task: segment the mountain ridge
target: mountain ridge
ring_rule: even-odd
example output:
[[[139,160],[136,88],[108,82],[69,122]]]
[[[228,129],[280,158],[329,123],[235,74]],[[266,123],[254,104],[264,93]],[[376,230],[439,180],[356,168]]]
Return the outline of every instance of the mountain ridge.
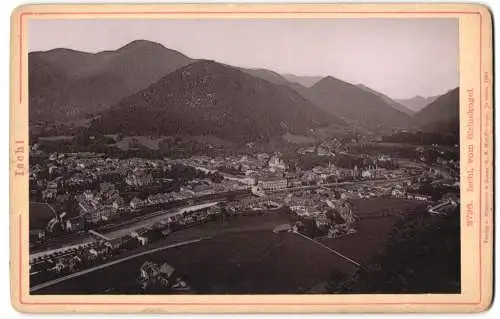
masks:
[[[411,123],[411,117],[388,104],[379,96],[368,91],[362,89],[353,84],[338,79],[331,76],[327,76],[312,86],[308,92],[308,97],[313,103],[327,111],[340,117],[356,126],[362,126],[371,130],[385,130],[395,127],[408,127]]]
[[[101,113],[133,95],[146,89],[169,74],[188,65],[206,60],[193,59],[175,50],[167,48],[160,43],[146,40],[135,40],[115,50],[108,50],[92,53],[64,48],[57,48],[45,51],[33,51],[29,55],[30,120],[63,120]],[[355,85],[330,76],[323,77],[313,76],[296,76],[292,74],[283,74],[263,68],[247,68],[235,67],[211,61],[212,63],[239,70],[254,78],[258,78],[281,88],[276,90],[281,92],[285,87],[300,95],[300,98],[289,92],[285,94],[288,98],[299,100],[304,104],[312,104],[327,112],[336,119],[332,122],[341,122],[375,131],[390,128],[407,128],[418,123],[409,116],[413,112],[389,97],[362,84]]]
[[[414,115],[416,112],[395,101],[395,100],[382,93],[371,88],[361,83],[356,85],[358,87],[381,97],[386,103],[390,105],[397,110],[401,112],[405,113],[409,115]]]
[[[87,113],[97,113],[116,103],[121,99],[142,89],[153,83],[169,72],[192,62],[191,59],[177,51],[166,48],[160,44],[143,40],[130,43],[116,50],[91,53],[69,49],[59,48],[46,51],[36,51],[28,54],[29,68],[30,108],[30,119],[66,119],[81,116]]]
[[[270,82],[251,75],[237,68],[207,60],[198,60],[167,75],[147,88],[124,99],[102,114],[101,118],[92,124],[100,131],[109,133],[126,132],[133,134],[190,135],[211,135],[230,140],[241,142],[265,141],[288,132],[295,134],[307,134],[316,128],[332,125],[345,125],[344,121],[318,108],[291,88],[275,85]]]
[[[420,127],[431,129],[439,130],[439,124],[447,124],[443,126],[448,126],[454,123],[458,126],[459,124],[459,86],[438,97],[431,103],[418,112],[414,117],[415,123]]]

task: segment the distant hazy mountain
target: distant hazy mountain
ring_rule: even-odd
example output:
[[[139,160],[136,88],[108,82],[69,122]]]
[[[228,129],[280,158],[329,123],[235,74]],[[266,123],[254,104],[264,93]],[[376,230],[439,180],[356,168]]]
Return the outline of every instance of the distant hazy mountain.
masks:
[[[459,125],[459,89],[458,87],[438,97],[435,101],[428,105],[415,115],[414,118],[415,124],[421,127],[425,130],[437,130],[448,131],[452,130],[456,131]]]
[[[292,74],[280,74],[274,71],[266,69],[261,68],[257,68],[245,69],[242,68],[242,70],[256,77],[258,77],[268,81],[274,84],[281,85],[285,85],[301,91],[310,87],[315,83],[322,79],[322,77],[316,76],[296,76]]]
[[[93,126],[101,131],[112,133],[121,132],[129,134],[147,134],[156,133],[170,135],[213,135],[221,138],[240,142],[247,141],[263,141],[287,132],[294,134],[306,134],[312,129],[332,124],[345,125],[344,121],[320,109],[295,91],[284,85],[276,85],[251,75],[236,68],[211,61],[197,61],[169,74],[147,88],[123,100],[103,114],[101,118],[94,122]]]
[[[284,77],[280,74],[278,73],[267,69],[259,68],[244,69],[242,68],[241,70],[255,77],[257,77],[268,81],[274,84],[281,85],[290,85],[290,81],[289,81]]]
[[[274,84],[287,86],[291,88],[305,97],[307,96],[308,88],[299,83],[288,80],[285,76],[273,71],[266,69],[259,69],[255,68],[253,69],[240,69],[243,71],[251,75],[268,81]]]
[[[412,119],[409,115],[394,108],[378,95],[366,90],[360,88],[354,85],[329,76],[324,78],[311,87],[308,91],[308,97],[313,103],[335,115],[344,119],[349,123],[357,125],[373,130],[384,130],[396,127],[406,127],[410,125]]]
[[[409,115],[412,115],[416,113],[416,112],[406,107],[380,92],[374,90],[362,84],[359,84],[356,86],[364,90],[372,93],[379,96],[380,97],[388,104],[399,111],[403,112]]]
[[[323,78],[324,77],[318,76],[298,76],[291,74],[283,74],[283,77],[289,81],[292,82],[300,84],[303,86],[307,87],[311,87],[312,86]]]
[[[136,40],[115,51],[105,51],[94,54],[66,49],[58,49],[42,52],[33,52],[29,54],[29,75],[30,119],[57,119],[62,120],[87,114],[99,112],[109,107],[125,97],[147,87],[169,73],[193,61],[189,58],[176,51],[168,49],[157,43],[141,40]]]
[[[415,113],[418,112],[425,107],[437,99],[440,96],[423,97],[418,95],[414,97],[409,99],[396,99],[394,100],[407,108],[411,110]]]

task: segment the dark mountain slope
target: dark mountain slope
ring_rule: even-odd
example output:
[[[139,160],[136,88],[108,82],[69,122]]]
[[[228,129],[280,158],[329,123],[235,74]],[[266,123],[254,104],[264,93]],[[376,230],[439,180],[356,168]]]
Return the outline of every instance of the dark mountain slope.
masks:
[[[41,94],[43,92],[49,88],[60,84],[65,82],[68,76],[67,72],[62,71],[46,60],[41,58],[37,55],[31,54],[29,60],[28,59],[29,65],[28,64],[29,72],[29,90],[30,96],[39,97]]]
[[[53,68],[66,75],[69,77],[77,77],[81,71],[92,65],[95,60],[96,54],[84,52],[63,48],[58,48],[47,51],[38,51],[29,53],[29,60],[42,60]]]
[[[374,90],[362,84],[358,84],[357,87],[374,94],[380,97],[388,104],[397,110],[406,114],[411,115],[415,114],[415,111],[414,111],[395,101],[386,95],[380,92]]]
[[[348,83],[332,77],[326,77],[308,89],[308,97],[313,103],[335,115],[340,117],[353,124],[358,125],[373,130],[385,130],[396,127],[406,127],[410,125],[411,117],[408,115],[395,109],[387,103],[379,96]]]
[[[142,40],[137,40],[115,51],[105,51],[94,54],[66,49],[56,49],[44,52],[33,52],[29,54],[30,119],[63,120],[101,111],[109,107],[125,97],[147,87],[169,73],[193,61],[181,53],[166,48],[160,44]]]
[[[299,76],[291,74],[283,74],[282,76],[286,79],[291,82],[297,83],[303,86],[308,88],[312,86],[323,78],[324,77],[318,76]]]
[[[458,87],[440,96],[433,102],[424,108],[414,116],[415,124],[425,130],[430,131],[458,132],[459,120],[459,89]]]
[[[210,61],[198,61],[173,72],[147,88],[125,99],[106,112],[93,125],[101,131],[112,133],[121,132],[129,134],[204,135],[212,135],[234,141],[264,141],[287,132],[298,134],[307,134],[311,129],[332,124],[345,124],[342,120],[321,110],[293,90],[285,86],[279,86],[252,76],[236,68]]]

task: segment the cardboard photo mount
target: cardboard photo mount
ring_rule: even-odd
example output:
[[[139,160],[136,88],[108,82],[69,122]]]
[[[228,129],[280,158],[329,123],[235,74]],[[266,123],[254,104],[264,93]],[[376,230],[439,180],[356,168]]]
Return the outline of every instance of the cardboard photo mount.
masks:
[[[476,4],[449,4],[155,4],[29,5],[18,7],[12,14],[11,22],[10,179],[10,242],[11,296],[13,307],[22,312],[166,313],[319,313],[342,312],[478,312],[487,310],[492,303],[493,287],[493,120],[492,17],[488,7]],[[36,19],[205,19],[281,19],[320,18],[324,19],[355,18],[430,18],[455,18],[459,20],[460,99],[461,217],[461,282],[462,290],[461,294],[387,295],[139,295],[110,296],[106,295],[29,295],[28,236],[28,178],[29,174],[28,93],[28,35],[29,21]]]

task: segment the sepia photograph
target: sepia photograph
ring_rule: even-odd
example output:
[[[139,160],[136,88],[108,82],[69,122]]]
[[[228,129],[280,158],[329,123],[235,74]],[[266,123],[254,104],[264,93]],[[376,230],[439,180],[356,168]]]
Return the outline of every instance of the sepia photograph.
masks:
[[[460,236],[458,19],[430,19],[242,20],[35,20],[29,24],[30,243],[30,294],[169,294],[460,293]]]
[[[477,52],[489,43],[483,40],[483,16],[474,5],[462,14],[417,12],[414,16],[390,14],[338,15],[285,11],[246,12],[244,6],[231,15],[214,9],[185,14],[169,6],[165,12],[151,6],[151,17],[111,7],[98,16],[99,7],[74,6],[59,12],[43,5],[20,13],[20,63],[13,68],[20,76],[13,99],[25,107],[11,141],[17,161],[10,174],[23,190],[21,216],[13,217],[18,260],[12,269],[19,272],[19,283],[12,283],[21,304],[52,304],[51,309],[88,298],[88,305],[138,306],[147,300],[197,307],[198,300],[217,306],[218,296],[250,306],[254,296],[271,296],[282,309],[290,299],[312,305],[318,296],[318,307],[367,300],[383,303],[394,296],[410,304],[409,294],[422,306],[436,296],[436,306],[458,303],[484,309],[490,295],[488,250],[491,244],[490,157],[489,69],[477,67]]]

